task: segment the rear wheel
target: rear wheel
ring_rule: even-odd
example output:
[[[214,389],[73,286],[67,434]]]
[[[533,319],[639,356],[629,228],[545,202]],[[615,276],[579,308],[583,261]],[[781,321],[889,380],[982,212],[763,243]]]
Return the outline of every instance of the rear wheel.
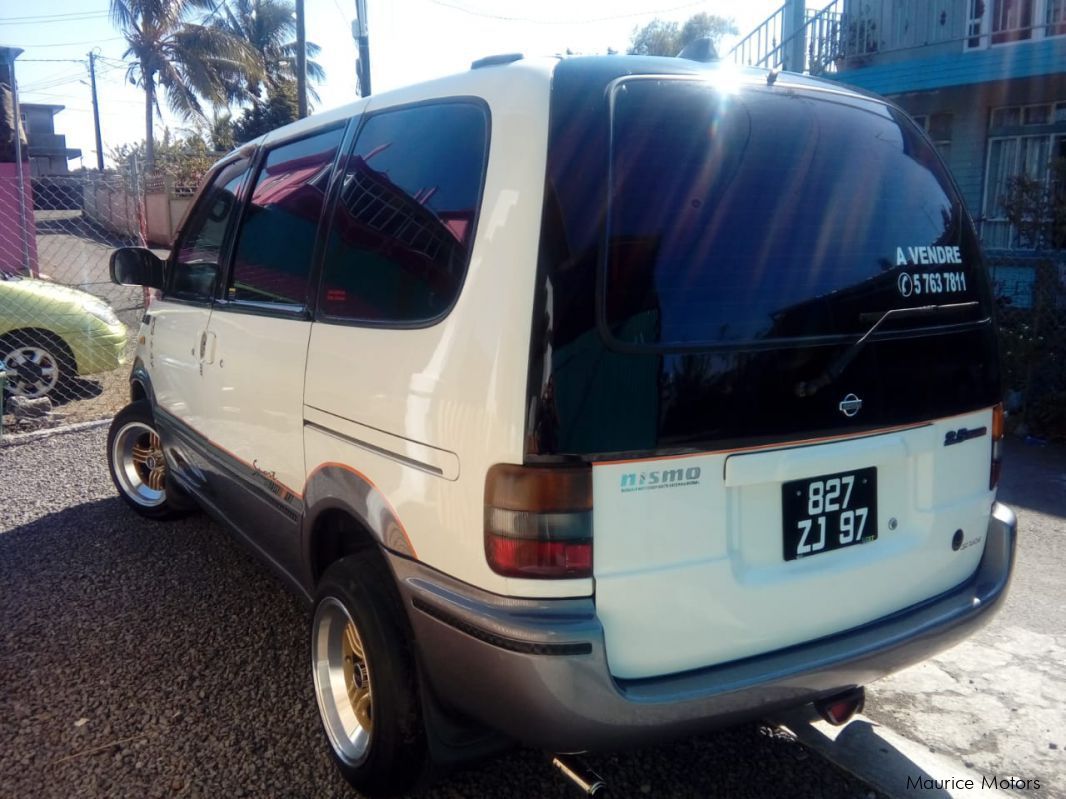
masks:
[[[331,566],[321,580],[312,621],[311,650],[313,681],[320,717],[335,763],[351,785],[364,794],[387,795],[402,793],[417,783],[427,764],[425,736],[410,638],[401,602],[388,568],[375,552],[347,557]]]
[[[154,519],[174,518],[186,514],[190,504],[187,496],[167,478],[167,469],[161,441],[148,402],[142,400],[129,404],[116,415],[109,430],[107,448],[109,471],[121,498],[140,515]]]

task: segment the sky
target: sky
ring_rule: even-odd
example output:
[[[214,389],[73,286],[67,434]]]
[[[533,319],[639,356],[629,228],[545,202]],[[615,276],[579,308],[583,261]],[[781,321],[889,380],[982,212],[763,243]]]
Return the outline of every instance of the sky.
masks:
[[[700,11],[732,18],[743,36],[779,7],[784,0],[706,0],[699,2],[677,0],[543,0],[535,4],[524,0],[368,0],[367,22],[369,27],[372,85],[375,93],[467,69],[473,60],[494,53],[521,52],[529,56],[561,54],[568,49],[580,53],[605,53],[608,47],[624,52],[634,28],[656,17],[681,21]],[[125,81],[124,40],[108,19],[108,0],[0,0],[0,44],[25,50],[15,63],[21,101],[65,105],[55,119],[56,133],[66,134],[68,147],[81,148],[84,158],[70,160],[70,168],[95,167],[96,161],[87,60],[89,50],[97,51],[97,81],[105,159],[114,146],[144,139],[144,92]],[[351,35],[351,22],[355,15],[355,0],[305,0],[307,38],[323,48],[318,60],[326,70],[326,80],[316,86],[321,99],[314,108],[322,110],[349,102],[357,96],[355,74],[356,47]],[[165,126],[178,135],[191,131],[191,126],[165,112],[163,123],[156,122],[156,137],[161,138]],[[723,42],[726,51],[736,36]]]

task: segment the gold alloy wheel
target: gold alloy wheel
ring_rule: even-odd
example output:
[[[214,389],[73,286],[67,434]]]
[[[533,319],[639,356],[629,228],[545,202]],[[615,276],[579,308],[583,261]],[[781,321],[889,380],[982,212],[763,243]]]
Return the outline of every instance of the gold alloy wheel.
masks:
[[[163,455],[161,441],[157,433],[153,431],[143,436],[132,448],[132,459],[142,480],[153,490],[160,491],[164,490],[165,470],[165,461]]]
[[[348,698],[357,720],[368,733],[372,731],[371,698],[369,674],[361,641],[354,625],[350,621],[346,627],[342,651],[344,659],[344,675]]]
[[[159,435],[152,427],[142,422],[130,422],[122,427],[113,438],[112,462],[117,480],[124,494],[138,504],[149,508],[161,505],[165,500],[166,464]]]
[[[333,749],[339,759],[347,765],[358,766],[366,759],[373,733],[372,681],[370,667],[361,636],[351,616],[339,599],[327,595],[316,608],[312,629],[312,667],[315,692],[322,722]]]

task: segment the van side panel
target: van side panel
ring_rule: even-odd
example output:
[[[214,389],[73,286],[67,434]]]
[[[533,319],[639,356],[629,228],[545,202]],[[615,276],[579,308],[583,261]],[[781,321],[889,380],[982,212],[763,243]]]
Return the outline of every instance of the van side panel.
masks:
[[[305,390],[306,416],[315,426],[305,427],[306,467],[308,475],[328,460],[346,464],[367,476],[395,508],[419,559],[461,580],[498,593],[520,596],[570,596],[591,594],[591,581],[522,581],[495,575],[486,564],[483,539],[484,475],[493,463],[522,461],[527,362],[546,152],[550,64],[522,61],[503,70],[486,70],[389,93],[389,106],[466,96],[484,99],[492,116],[488,163],[476,238],[462,291],[450,314],[431,327],[400,329],[317,322],[312,326]],[[366,436],[353,433],[361,428],[372,431]],[[384,110],[372,103],[371,112]]]

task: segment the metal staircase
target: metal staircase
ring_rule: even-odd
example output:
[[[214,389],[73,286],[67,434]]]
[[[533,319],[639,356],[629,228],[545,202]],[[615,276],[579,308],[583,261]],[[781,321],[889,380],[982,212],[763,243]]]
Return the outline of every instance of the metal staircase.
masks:
[[[784,4],[734,46],[723,58],[739,65],[752,66],[818,75],[834,72],[845,51],[843,0],[834,0],[820,10],[807,10],[801,0],[787,0]]]

